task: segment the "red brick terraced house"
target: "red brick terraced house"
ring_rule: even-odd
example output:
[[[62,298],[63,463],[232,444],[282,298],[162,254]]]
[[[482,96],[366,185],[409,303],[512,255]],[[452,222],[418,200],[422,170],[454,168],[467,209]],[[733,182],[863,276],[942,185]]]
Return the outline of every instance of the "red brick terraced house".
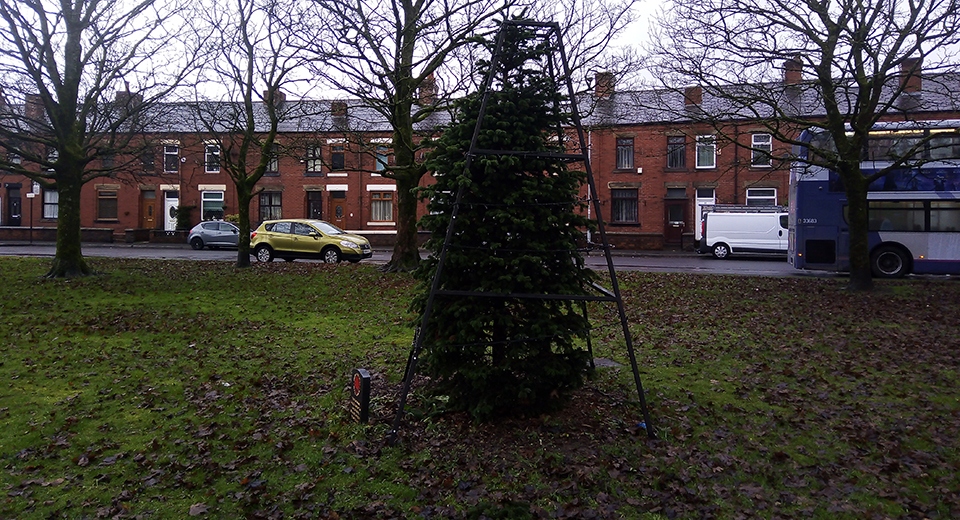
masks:
[[[596,190],[610,244],[620,250],[692,249],[700,206],[707,204],[787,205],[789,164],[775,159],[786,152],[757,119],[731,117],[719,128],[698,121],[719,102],[694,86],[681,91],[616,91],[612,74],[600,73],[594,91],[579,101]],[[312,101],[286,101],[288,114],[281,125],[269,170],[258,185],[261,190],[251,206],[251,226],[272,218],[319,218],[368,237],[378,247],[392,246],[396,228],[396,184],[379,173],[391,165],[391,129],[378,113],[356,100]],[[238,213],[236,194],[229,176],[220,168],[220,154],[230,147],[202,129],[195,104],[170,105],[145,140],[150,145],[129,170],[84,186],[81,220],[85,232],[98,229],[106,240],[184,241],[184,232],[177,233],[176,207],[189,208],[189,225]],[[57,216],[57,193],[39,190],[27,203],[26,194],[35,190],[29,179],[0,170],[0,240],[23,239],[27,225],[53,234]],[[938,103],[947,81],[924,81],[917,73],[903,80],[909,83],[900,111],[890,117],[936,120],[960,118],[952,103]],[[785,99],[813,119],[823,110],[807,88],[799,98],[790,98],[791,87],[802,82],[800,69],[787,61],[781,84]],[[445,114],[437,114],[419,126],[421,136],[435,134],[447,120]]]

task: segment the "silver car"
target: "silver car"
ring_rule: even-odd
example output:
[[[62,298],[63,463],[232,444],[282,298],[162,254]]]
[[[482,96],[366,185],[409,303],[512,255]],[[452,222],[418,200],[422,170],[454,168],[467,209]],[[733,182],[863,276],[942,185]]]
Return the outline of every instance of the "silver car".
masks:
[[[188,242],[194,250],[200,250],[206,247],[213,249],[224,247],[230,247],[234,248],[238,247],[239,235],[239,228],[235,225],[229,222],[223,221],[208,221],[200,223],[191,229],[187,239]]]

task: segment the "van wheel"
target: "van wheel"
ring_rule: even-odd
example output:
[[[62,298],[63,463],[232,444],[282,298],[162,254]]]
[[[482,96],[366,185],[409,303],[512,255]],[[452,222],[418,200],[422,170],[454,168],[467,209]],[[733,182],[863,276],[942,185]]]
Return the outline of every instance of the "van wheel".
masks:
[[[716,243],[712,248],[712,253],[715,258],[720,259],[726,259],[730,254],[730,249],[726,244],[722,243]]]
[[[881,246],[875,250],[871,256],[871,266],[874,276],[881,278],[900,278],[906,275],[908,271],[909,259],[904,250],[898,247],[892,246]]]
[[[273,252],[269,246],[263,245],[259,245],[255,250],[255,255],[256,259],[260,262],[271,262],[273,259]]]

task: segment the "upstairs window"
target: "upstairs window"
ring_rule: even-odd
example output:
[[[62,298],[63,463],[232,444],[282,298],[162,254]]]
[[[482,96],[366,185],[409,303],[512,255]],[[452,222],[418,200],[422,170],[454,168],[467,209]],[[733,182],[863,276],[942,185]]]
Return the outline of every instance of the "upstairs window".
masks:
[[[345,147],[342,145],[333,145],[331,148],[331,171],[340,171],[345,169]]]
[[[220,145],[216,143],[207,143],[205,146],[205,173],[216,173],[220,172],[221,164],[220,158],[221,150]]]
[[[384,145],[379,145],[376,147],[375,158],[376,163],[375,165],[375,169],[377,172],[381,172],[385,170],[388,164],[388,147]]]
[[[716,168],[716,151],[717,153],[716,138],[714,135],[700,135],[696,137],[696,169]]]
[[[179,145],[164,145],[164,173],[175,173],[179,171],[180,158],[179,155]]]
[[[322,161],[321,148],[318,146],[307,147],[305,160],[306,166],[306,175],[320,175],[322,172]]]
[[[273,144],[270,149],[265,171],[264,175],[273,176],[279,175],[279,148],[277,144]]]
[[[666,152],[667,156],[667,168],[670,169],[678,169],[677,170],[686,168],[685,161],[686,152],[685,145],[685,136],[667,136],[667,148]]]
[[[633,169],[634,165],[634,138],[616,138],[616,169],[623,170]]]
[[[771,134],[765,133],[756,133],[752,134],[751,145],[751,165],[755,167],[770,167],[772,164],[772,138]]]

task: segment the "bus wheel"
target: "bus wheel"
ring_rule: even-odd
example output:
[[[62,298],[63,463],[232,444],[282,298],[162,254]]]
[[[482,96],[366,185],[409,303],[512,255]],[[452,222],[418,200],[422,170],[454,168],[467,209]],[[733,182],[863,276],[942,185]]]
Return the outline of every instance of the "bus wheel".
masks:
[[[729,246],[723,243],[716,243],[712,248],[712,253],[715,258],[720,259],[724,259],[728,257],[730,253]]]
[[[909,259],[903,249],[893,246],[881,246],[875,250],[871,256],[871,266],[874,276],[881,278],[899,278],[907,275]]]

